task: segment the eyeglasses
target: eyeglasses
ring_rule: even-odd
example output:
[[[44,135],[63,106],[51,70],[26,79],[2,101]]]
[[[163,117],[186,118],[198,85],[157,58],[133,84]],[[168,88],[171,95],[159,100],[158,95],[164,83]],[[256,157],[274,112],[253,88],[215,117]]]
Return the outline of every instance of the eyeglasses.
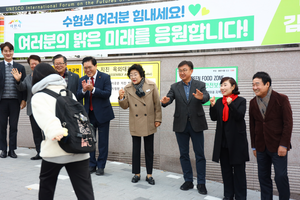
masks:
[[[139,76],[139,74],[137,73],[133,73],[135,74],[130,74],[129,77],[131,78]]]
[[[85,71],[90,70],[93,68],[90,66],[88,67],[84,67],[84,69]]]
[[[185,68],[186,69],[180,70],[179,69],[179,73],[185,73],[189,70]]]
[[[65,64],[66,63],[55,63],[54,66],[61,66]]]

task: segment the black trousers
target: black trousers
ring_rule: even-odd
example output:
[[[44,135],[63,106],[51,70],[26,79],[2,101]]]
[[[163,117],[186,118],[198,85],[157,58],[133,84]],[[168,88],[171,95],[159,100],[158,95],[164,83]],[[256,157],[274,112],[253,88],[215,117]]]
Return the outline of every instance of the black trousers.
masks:
[[[206,180],[205,178],[206,174],[206,161],[204,153],[204,138],[203,131],[197,132],[194,131],[191,125],[190,121],[188,121],[185,129],[184,132],[175,132],[177,141],[179,147],[180,155],[180,161],[183,173],[184,180],[187,181],[193,182],[193,172],[189,154],[190,146],[190,140],[192,141],[194,153],[195,153],[196,162],[197,180],[197,184],[205,184]]]
[[[31,125],[33,135],[33,139],[35,144],[36,150],[38,154],[40,153],[40,149],[41,143],[43,139],[42,131],[38,125],[37,124],[33,116],[34,115],[30,115],[29,117]]]
[[[9,150],[13,150],[17,149],[17,138],[18,124],[20,109],[20,105],[18,100],[16,99],[1,99],[0,102],[0,150],[8,151],[7,150],[7,125],[9,121]]]
[[[279,194],[279,200],[289,200],[290,196],[290,192],[289,181],[287,173],[287,155],[283,157],[278,156],[277,152],[273,153],[269,152],[266,148],[264,152],[257,152],[258,174],[261,191],[261,200],[272,200],[273,198],[273,188],[271,176],[271,167],[273,163],[275,174],[275,181]]]
[[[97,142],[98,144],[98,148],[99,154],[97,159],[96,157],[96,151],[92,152],[90,152],[90,166],[92,167],[96,167],[104,169],[106,165],[108,155],[109,137],[109,131],[110,121],[102,123],[99,123],[96,118],[94,112],[95,111],[89,111],[89,118],[92,125],[93,123],[93,125],[95,129],[95,133],[96,133],[96,129],[98,129],[98,138]]]
[[[60,171],[62,167],[65,167],[69,176],[74,190],[78,200],[94,200],[94,195],[93,190],[90,173],[88,169],[89,163],[89,159],[86,160],[75,162],[64,164],[58,164],[42,160],[40,175],[39,198],[39,200],[54,200],[54,194],[58,176]]]
[[[235,165],[231,165],[230,162],[230,157],[229,153],[228,148],[222,148],[221,150],[220,159],[221,169],[223,182],[224,190],[224,196],[227,197],[231,198],[235,197],[236,200],[246,200],[247,198],[247,186],[246,177],[245,166],[245,162],[241,164]]]
[[[147,174],[152,174],[153,168],[154,148],[153,150],[154,138],[154,134],[144,137],[144,147],[146,166]],[[140,167],[141,143],[141,137],[136,136],[132,136],[133,147],[132,154],[132,173],[135,174],[140,174]]]

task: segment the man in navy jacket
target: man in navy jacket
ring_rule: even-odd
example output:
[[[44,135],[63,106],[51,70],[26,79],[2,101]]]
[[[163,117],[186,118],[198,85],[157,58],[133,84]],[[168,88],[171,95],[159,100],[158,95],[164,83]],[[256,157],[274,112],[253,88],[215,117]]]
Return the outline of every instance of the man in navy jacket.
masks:
[[[12,69],[15,68],[22,74],[21,80],[23,81],[26,75],[24,66],[17,63],[13,61],[14,48],[12,44],[8,42],[4,42],[6,43],[1,44],[1,52],[4,58],[4,61],[0,62],[0,150],[2,150],[0,157],[5,158],[9,156],[13,158],[18,158],[14,151],[17,147],[17,133],[18,123],[20,108],[23,109],[26,105],[25,98],[26,100],[26,92],[21,92],[17,90],[16,86],[16,82],[14,78],[12,73]],[[10,127],[9,131],[9,150],[7,155],[7,123],[8,121]]]
[[[110,76],[97,70],[97,61],[92,57],[85,57],[82,62],[86,75],[82,77],[79,81],[77,93],[77,98],[80,102],[84,97],[84,106],[89,116],[90,121],[96,129],[98,127],[98,145],[99,155],[96,161],[95,152],[90,153],[90,165],[89,169],[91,173],[96,172],[96,175],[103,175],[106,162],[108,154],[108,148],[109,128],[110,120],[114,119],[114,115],[111,104],[109,99],[111,95],[112,88],[111,83]]]

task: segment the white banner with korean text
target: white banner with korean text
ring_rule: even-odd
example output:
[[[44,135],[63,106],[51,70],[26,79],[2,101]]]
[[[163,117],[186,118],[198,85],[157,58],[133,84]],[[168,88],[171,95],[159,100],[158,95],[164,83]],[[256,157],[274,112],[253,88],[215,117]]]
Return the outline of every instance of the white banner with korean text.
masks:
[[[65,55],[73,55],[104,54],[172,51],[219,48],[243,47],[293,43],[300,43],[300,6],[298,0],[280,1],[282,0],[262,1],[257,0],[247,1],[231,0],[227,1],[219,0],[192,0],[186,1],[181,0],[158,3],[154,3],[75,11],[30,15],[5,16],[4,39],[15,44],[15,56],[27,56],[34,53],[43,56],[51,56],[59,52]]]

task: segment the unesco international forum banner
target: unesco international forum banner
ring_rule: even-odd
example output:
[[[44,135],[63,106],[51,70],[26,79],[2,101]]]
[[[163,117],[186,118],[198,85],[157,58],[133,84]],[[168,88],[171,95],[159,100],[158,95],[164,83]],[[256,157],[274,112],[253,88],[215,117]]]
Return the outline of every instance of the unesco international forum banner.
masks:
[[[51,56],[59,52],[65,55],[74,55],[105,54],[175,51],[222,48],[246,47],[283,44],[300,43],[300,0],[274,0],[270,1],[254,0],[250,1],[232,0],[181,0],[167,2],[108,7],[97,9],[40,14],[7,16],[4,17],[4,41],[11,41],[15,47],[15,56],[23,57],[32,54],[37,54],[41,56]]]
[[[117,4],[134,3],[140,1],[147,1],[145,0],[1,0],[0,3],[0,13],[7,13],[22,12],[33,11],[48,10],[69,9],[73,9],[79,7],[88,7],[101,6]]]

